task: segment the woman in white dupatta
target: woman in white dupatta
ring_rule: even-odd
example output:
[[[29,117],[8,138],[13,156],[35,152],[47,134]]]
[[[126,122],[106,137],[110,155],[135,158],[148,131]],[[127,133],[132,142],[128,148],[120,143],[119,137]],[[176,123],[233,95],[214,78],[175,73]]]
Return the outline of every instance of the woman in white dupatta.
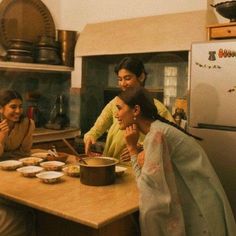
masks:
[[[118,96],[116,103],[117,109],[116,117],[120,125],[120,129],[125,130],[125,136],[128,150],[131,156],[132,165],[135,173],[140,194],[140,224],[142,236],[208,236],[232,236],[236,235],[236,227],[234,218],[228,201],[223,188],[205,152],[197,142],[193,136],[172,123],[159,116],[153,103],[153,100],[144,88],[129,88]],[[143,153],[138,153],[137,144],[140,133],[146,134]]]

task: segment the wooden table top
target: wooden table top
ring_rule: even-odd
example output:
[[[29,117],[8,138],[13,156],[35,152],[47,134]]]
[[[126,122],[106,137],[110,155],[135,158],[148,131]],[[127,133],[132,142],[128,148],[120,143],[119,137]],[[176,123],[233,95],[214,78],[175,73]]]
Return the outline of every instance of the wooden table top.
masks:
[[[114,184],[106,186],[89,186],[81,184],[78,177],[63,176],[60,182],[53,184],[49,184],[43,183],[40,179],[23,177],[18,171],[10,171],[0,170],[0,177],[1,181],[0,188],[0,196],[5,198],[34,208],[60,217],[80,223],[93,228],[99,228],[138,210],[138,191],[134,175],[130,166],[128,168],[124,175],[116,178],[116,182]]]

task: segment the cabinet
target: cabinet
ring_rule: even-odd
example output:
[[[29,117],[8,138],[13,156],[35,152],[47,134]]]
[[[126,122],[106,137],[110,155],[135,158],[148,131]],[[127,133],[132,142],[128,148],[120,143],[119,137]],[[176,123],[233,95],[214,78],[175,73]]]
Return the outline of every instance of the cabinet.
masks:
[[[27,93],[34,91],[38,91],[40,93],[40,97],[38,102],[39,110],[41,114],[42,121],[41,122],[41,127],[37,127],[33,136],[34,146],[32,147],[39,148],[48,148],[51,142],[57,141],[58,143],[61,138],[67,138],[71,139],[79,135],[80,133],[78,128],[68,128],[64,130],[51,130],[43,128],[44,123],[48,121],[50,113],[50,111],[54,104],[56,96],[59,94],[65,94],[68,103],[67,110],[68,117],[70,113],[69,110],[69,102],[71,83],[71,73],[74,68],[65,66],[57,65],[39,64],[29,63],[24,63],[10,62],[0,61],[0,71],[1,89],[14,89],[20,92],[23,97],[24,101],[24,110],[26,111],[29,104],[27,100]]]
[[[236,22],[232,23],[228,23],[213,25],[208,26],[207,28],[208,36],[207,34],[208,40],[221,39],[225,39],[236,38]]]

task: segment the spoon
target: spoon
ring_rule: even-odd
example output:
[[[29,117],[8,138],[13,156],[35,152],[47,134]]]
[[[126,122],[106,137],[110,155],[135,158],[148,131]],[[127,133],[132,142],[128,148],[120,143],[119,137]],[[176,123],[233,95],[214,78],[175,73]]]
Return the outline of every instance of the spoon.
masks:
[[[66,139],[62,138],[62,140],[73,153],[78,157],[80,162],[82,162],[84,164],[88,165],[88,163],[81,157],[80,156],[78,153],[71,145]]]

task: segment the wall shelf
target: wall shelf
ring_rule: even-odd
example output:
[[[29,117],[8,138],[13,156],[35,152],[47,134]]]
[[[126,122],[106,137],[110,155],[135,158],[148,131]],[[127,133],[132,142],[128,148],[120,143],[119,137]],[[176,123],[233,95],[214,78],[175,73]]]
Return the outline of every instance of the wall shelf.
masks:
[[[69,73],[73,71],[74,69],[75,68],[66,66],[58,65],[41,64],[31,63],[24,63],[18,62],[0,61],[0,70],[9,71],[7,70],[12,71],[10,70],[18,71],[37,72],[41,72],[39,73],[46,72],[53,72],[57,73],[60,72],[64,73],[67,72]]]

